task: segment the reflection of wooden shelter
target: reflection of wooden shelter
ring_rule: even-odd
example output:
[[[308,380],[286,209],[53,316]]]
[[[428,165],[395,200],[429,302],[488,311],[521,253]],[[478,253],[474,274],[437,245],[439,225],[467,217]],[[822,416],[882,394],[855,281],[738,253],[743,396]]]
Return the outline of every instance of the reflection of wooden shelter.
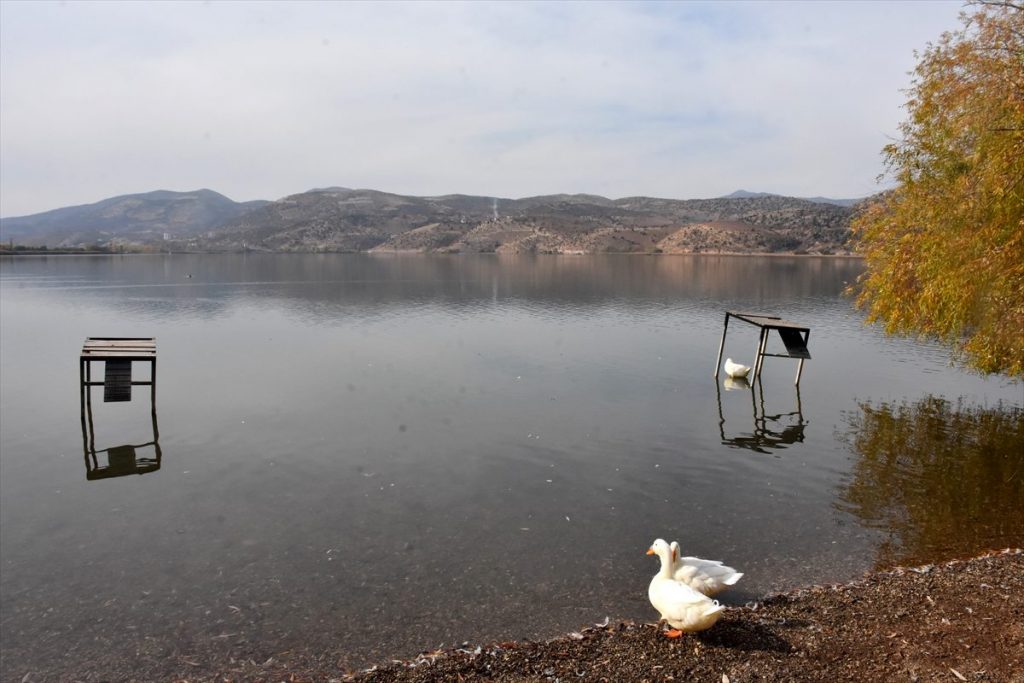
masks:
[[[143,444],[132,444],[117,446],[98,451],[90,447],[92,435],[90,432],[85,448],[85,459],[87,480],[92,480],[124,476],[132,474],[143,474],[158,470],[161,464],[162,454],[157,438],[158,434],[154,412],[154,440]],[[140,456],[136,450],[151,445],[154,449],[153,457]],[[107,464],[101,466],[98,456],[102,453],[106,453]],[[88,421],[91,425],[91,414]]]
[[[741,379],[734,388],[749,389],[751,398],[753,413],[753,431],[747,434],[741,434],[731,437],[726,437],[724,412],[722,407],[721,388],[716,380],[718,400],[720,434],[722,443],[763,453],[768,453],[774,449],[781,449],[794,444],[803,442],[805,438],[804,430],[807,423],[803,416],[799,385],[796,385],[796,410],[789,412],[770,415],[766,414],[763,387],[759,381],[752,385]],[[795,417],[795,423],[786,424],[783,419]]]
[[[87,479],[91,480],[135,474],[142,474],[159,469],[161,458],[155,403],[156,371],[156,338],[105,338],[91,337],[86,339],[80,357],[80,383],[81,417]],[[150,385],[151,413],[153,440],[140,444],[128,444],[96,450],[92,405],[92,386],[104,386],[104,402],[131,401],[131,387],[136,385]],[[148,380],[133,380],[132,367],[133,362],[149,362],[150,374]],[[91,364],[98,361],[104,362],[104,381],[93,381]],[[153,446],[154,457],[140,456],[136,450]],[[101,466],[98,455],[106,453],[106,464]]]
[[[783,320],[777,316],[765,314],[743,313],[728,311],[725,314],[724,327],[716,364],[715,379],[719,377],[723,351],[730,317],[734,317],[750,324],[757,326],[760,330],[759,342],[751,375],[751,380],[758,379],[766,356],[795,358],[799,360],[795,383],[799,384],[804,361],[811,358],[806,345],[809,338],[810,328],[793,322]],[[777,331],[788,353],[783,354],[767,353],[766,350],[769,336],[772,330]]]

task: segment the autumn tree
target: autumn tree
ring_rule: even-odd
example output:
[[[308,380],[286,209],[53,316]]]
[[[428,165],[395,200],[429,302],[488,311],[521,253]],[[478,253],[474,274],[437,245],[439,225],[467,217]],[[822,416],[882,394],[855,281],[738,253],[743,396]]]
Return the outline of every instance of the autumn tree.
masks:
[[[866,271],[855,287],[858,305],[866,311],[869,322],[881,321],[888,332],[936,337],[950,343],[959,357],[981,372],[1024,377],[1024,4],[1001,1],[973,3],[961,17],[962,28],[944,35],[920,55],[905,105],[909,116],[900,126],[901,138],[884,148],[888,174],[896,185],[860,212],[853,222],[854,237],[866,261]]]

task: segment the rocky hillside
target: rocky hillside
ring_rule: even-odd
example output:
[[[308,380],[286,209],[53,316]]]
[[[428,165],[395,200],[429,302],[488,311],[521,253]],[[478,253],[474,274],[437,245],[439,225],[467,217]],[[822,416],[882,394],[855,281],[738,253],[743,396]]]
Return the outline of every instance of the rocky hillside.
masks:
[[[637,197],[614,200],[592,195],[553,195],[513,200],[457,195],[434,197],[409,197],[368,190],[329,188],[290,196],[230,220],[201,246],[213,250],[493,252],[578,253],[634,252],[647,253],[729,252],[744,253],[847,253],[852,208],[772,195],[758,197],[678,200]]]
[[[264,205],[264,201],[238,203],[212,190],[203,189],[191,192],[158,191],[114,197],[91,204],[67,207],[28,216],[0,219],[0,241],[29,245],[45,245],[56,247],[92,244],[110,245],[112,241],[133,244],[150,244],[176,240],[187,240],[215,229],[241,214]]]
[[[699,252],[764,253],[847,253],[852,207],[765,194],[711,199],[683,200],[635,197],[613,200],[595,195],[554,195],[512,199],[459,195],[428,197],[403,196],[377,191],[330,187],[297,194],[272,202],[237,203],[208,189],[190,193],[160,192],[117,197],[86,206],[70,207],[28,217],[3,219],[0,227],[1,241],[69,248],[91,244],[173,250],[213,251],[326,252],[371,251],[557,253],[682,253]]]
[[[850,207],[862,202],[864,198],[846,199],[841,199],[818,196],[813,197],[806,197],[800,198],[816,203],[824,203]],[[740,189],[724,197],[725,198],[753,198],[758,197],[781,196],[776,194],[759,192],[752,192]]]

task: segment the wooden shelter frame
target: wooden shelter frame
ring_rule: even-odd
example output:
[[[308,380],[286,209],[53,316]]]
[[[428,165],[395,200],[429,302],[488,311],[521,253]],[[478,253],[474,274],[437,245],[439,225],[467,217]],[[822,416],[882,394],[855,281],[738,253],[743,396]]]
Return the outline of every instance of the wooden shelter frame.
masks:
[[[718,379],[721,369],[721,364],[730,318],[735,318],[760,328],[759,340],[751,375],[752,380],[759,379],[765,357],[782,357],[799,359],[798,367],[794,383],[798,385],[801,378],[804,361],[811,358],[807,347],[810,331],[809,327],[768,314],[726,311],[714,377]],[[778,332],[787,350],[785,354],[766,353],[769,334],[773,330]]]

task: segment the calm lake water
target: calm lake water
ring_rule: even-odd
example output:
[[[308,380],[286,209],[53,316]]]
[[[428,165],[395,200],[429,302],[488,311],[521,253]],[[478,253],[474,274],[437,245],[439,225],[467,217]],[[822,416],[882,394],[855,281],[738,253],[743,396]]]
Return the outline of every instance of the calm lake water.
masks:
[[[286,652],[310,652],[344,669],[464,641],[547,638],[602,619],[654,620],[645,590],[657,564],[643,553],[655,536],[680,541],[685,553],[725,560],[747,574],[725,601],[739,605],[772,591],[853,578],[872,568],[933,561],[1024,543],[1024,390],[1021,385],[956,370],[945,349],[868,329],[841,292],[863,269],[858,260],[803,257],[552,257],[309,255],[181,255],[0,259],[0,627],[3,651],[1,679],[66,680],[132,660],[141,672],[227,653],[261,660]],[[159,362],[156,407],[160,467],[141,475],[87,479],[131,464],[131,456],[156,458],[148,387],[136,387],[130,403],[103,403],[101,389],[92,390],[96,463],[83,439],[77,358],[85,336],[157,336]],[[772,312],[811,326],[810,352],[798,393],[791,359],[767,358],[760,385],[729,389],[713,375],[724,310]],[[724,354],[750,365],[757,341],[757,328],[733,321]]]

